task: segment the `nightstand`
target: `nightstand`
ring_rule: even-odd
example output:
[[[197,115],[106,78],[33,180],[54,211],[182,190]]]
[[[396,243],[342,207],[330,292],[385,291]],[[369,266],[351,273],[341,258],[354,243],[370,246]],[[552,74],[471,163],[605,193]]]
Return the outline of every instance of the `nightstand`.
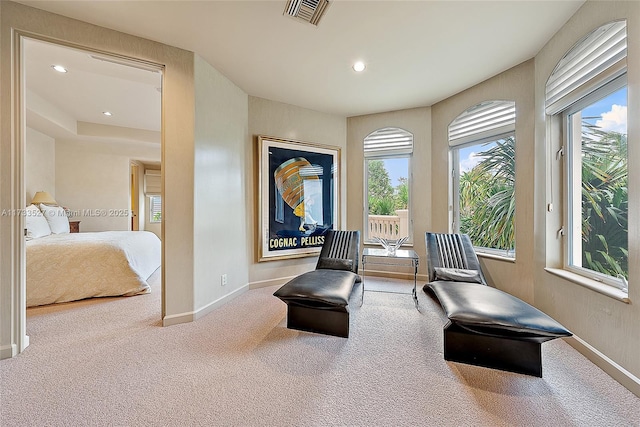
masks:
[[[79,233],[79,223],[82,222],[78,220],[76,221],[69,221],[70,233]]]

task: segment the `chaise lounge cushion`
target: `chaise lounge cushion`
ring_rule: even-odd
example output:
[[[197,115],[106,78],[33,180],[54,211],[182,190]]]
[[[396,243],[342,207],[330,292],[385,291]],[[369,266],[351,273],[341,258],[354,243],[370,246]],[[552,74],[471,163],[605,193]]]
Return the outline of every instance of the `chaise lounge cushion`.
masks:
[[[452,322],[480,333],[506,334],[526,338],[538,339],[542,342],[554,338],[573,335],[567,329],[546,314],[512,295],[491,287],[474,283],[437,281],[427,284],[438,299],[447,316]]]
[[[319,269],[305,273],[294,278],[275,292],[274,295],[282,300],[287,304],[292,303],[297,305],[318,308],[325,308],[344,307],[348,305],[349,298],[355,283],[358,275],[350,271],[340,270]]]

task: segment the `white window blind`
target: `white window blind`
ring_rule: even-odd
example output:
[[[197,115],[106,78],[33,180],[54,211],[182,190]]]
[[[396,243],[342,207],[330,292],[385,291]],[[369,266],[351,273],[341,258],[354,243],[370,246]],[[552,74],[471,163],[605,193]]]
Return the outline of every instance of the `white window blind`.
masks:
[[[616,21],[604,25],[594,30],[570,49],[558,63],[548,80],[546,86],[546,113],[550,115],[556,114],[601,86],[605,84],[626,72],[627,42],[626,21]]]
[[[511,101],[495,100],[480,103],[467,109],[450,123],[448,130],[449,146],[455,146],[465,144],[471,142],[477,142],[489,138],[495,139],[501,135],[514,132],[515,128],[515,119],[516,115],[515,102]]]
[[[389,127],[374,131],[364,139],[364,154],[365,158],[372,157],[404,155],[412,154],[413,150],[413,134],[405,130],[398,128]]]
[[[145,195],[161,195],[161,170],[146,170],[144,177],[144,191]]]

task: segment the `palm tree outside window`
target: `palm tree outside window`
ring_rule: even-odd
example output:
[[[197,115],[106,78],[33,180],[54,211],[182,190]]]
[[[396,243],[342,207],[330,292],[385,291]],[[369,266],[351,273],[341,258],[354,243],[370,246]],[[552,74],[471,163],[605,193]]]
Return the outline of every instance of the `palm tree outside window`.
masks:
[[[450,157],[452,172],[450,201],[451,205],[451,228],[454,232],[468,234],[477,251],[511,258],[515,257],[515,180],[516,176],[515,157],[515,103],[511,101],[484,101],[468,109],[455,119],[449,126]]]
[[[628,167],[627,144],[627,86],[612,90],[604,97],[590,97],[579,106],[566,112],[567,130],[568,209],[567,224],[567,266],[572,269],[587,270],[607,276],[628,280]]]

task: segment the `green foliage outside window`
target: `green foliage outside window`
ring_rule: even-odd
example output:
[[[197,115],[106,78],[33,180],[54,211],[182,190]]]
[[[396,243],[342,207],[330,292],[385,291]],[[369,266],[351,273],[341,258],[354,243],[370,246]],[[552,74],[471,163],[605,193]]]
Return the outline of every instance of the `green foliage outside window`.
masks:
[[[392,186],[388,171],[385,169],[384,160],[368,160],[368,202],[370,215],[396,215],[395,210],[407,209],[409,196],[408,187],[408,179],[404,177],[398,178],[399,184],[395,187]]]
[[[594,125],[584,122],[582,136],[581,198],[582,212],[582,267],[615,277],[622,275],[628,279],[628,202],[627,135],[615,132],[606,132]],[[460,232],[469,234],[475,246],[507,250],[515,250],[515,228],[514,224],[515,208],[515,142],[512,137],[497,142],[494,147],[478,154],[482,160],[472,169],[461,174],[459,187],[460,203]]]
[[[598,272],[616,277],[621,274],[628,279],[628,185],[627,152],[627,135],[612,131],[606,132],[594,125],[583,122],[582,131],[582,266]]]
[[[476,155],[482,160],[470,170],[465,172],[460,176],[459,185],[460,213],[460,232],[469,235],[475,246],[511,251],[515,250],[515,229],[514,225],[515,209],[515,141],[512,136],[495,142],[495,146]]]

